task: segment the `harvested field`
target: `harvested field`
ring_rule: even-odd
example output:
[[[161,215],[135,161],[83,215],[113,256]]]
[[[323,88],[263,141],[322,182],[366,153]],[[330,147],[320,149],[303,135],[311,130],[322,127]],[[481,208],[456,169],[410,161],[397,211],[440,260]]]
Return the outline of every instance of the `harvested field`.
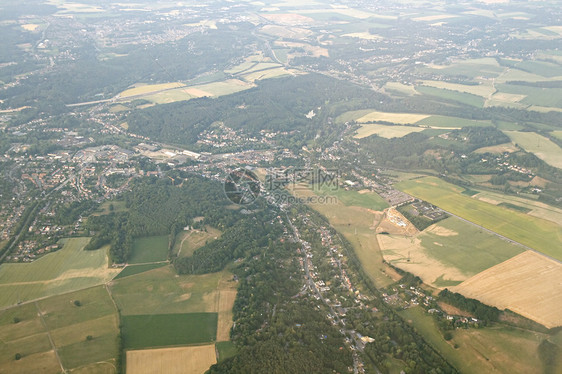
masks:
[[[389,113],[374,111],[356,120],[360,123],[377,122],[386,122],[400,124],[413,124],[424,119],[429,117],[429,115],[421,114],[399,113]]]
[[[478,149],[473,152],[478,153],[487,153],[498,154],[518,152],[518,148],[514,145],[511,143],[505,143],[503,144],[498,145],[483,147]]]
[[[511,139],[516,144],[523,148],[528,152],[534,153],[539,158],[551,165],[558,168],[562,168],[562,149],[556,144],[549,139],[543,136],[533,132],[504,131]]]
[[[471,298],[476,298],[487,304],[493,305],[501,309],[509,309],[549,328],[562,325],[562,281],[562,264],[535,252],[527,251],[515,257],[480,273],[451,289]]]
[[[164,90],[183,87],[186,85],[177,81],[172,83],[152,84],[151,85],[145,84],[138,84],[134,87],[126,90],[120,93],[118,97],[125,98],[140,95],[148,94],[153,93]]]
[[[233,313],[232,311],[237,292],[236,290],[223,290],[219,291],[218,302],[218,307],[217,340],[218,342],[230,340],[230,330],[233,324]]]
[[[127,365],[127,373],[132,374],[202,374],[206,372],[210,366],[216,363],[216,356],[214,343],[210,345],[157,349],[127,351],[126,355]]]

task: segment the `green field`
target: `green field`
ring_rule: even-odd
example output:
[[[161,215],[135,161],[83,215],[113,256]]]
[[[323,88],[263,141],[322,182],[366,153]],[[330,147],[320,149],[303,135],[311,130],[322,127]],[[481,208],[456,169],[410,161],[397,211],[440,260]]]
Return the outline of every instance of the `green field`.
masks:
[[[216,344],[216,348],[218,352],[218,361],[220,362],[235,355],[236,355],[237,351],[236,347],[233,342],[228,341],[226,342],[217,342]]]
[[[562,260],[562,249],[558,244],[562,242],[562,227],[552,222],[500,207],[474,199],[462,194],[463,188],[451,184],[434,177],[425,177],[418,179],[400,182],[395,186],[399,189],[414,196],[431,203],[443,209],[504,236],[558,259]]]
[[[90,238],[71,238],[63,240],[64,244],[63,248],[56,252],[48,254],[31,263],[8,263],[0,265],[0,306],[7,306],[30,300],[85,288],[104,283],[113,278],[120,271],[116,269],[108,269],[108,246],[94,251],[84,251],[83,247],[89,242]]]
[[[558,168],[562,168],[562,149],[556,144],[549,139],[543,136],[533,132],[503,131],[509,136],[513,143],[517,144],[528,152],[532,153],[550,165]]]
[[[441,99],[448,100],[456,101],[474,107],[483,108],[485,100],[480,96],[475,95],[468,93],[438,88],[427,86],[416,86],[416,91],[422,94],[437,97]]]
[[[103,285],[87,289],[44,299],[37,302],[20,305],[0,312],[0,371],[5,368],[9,373],[18,372],[60,372],[60,366],[53,352],[48,336],[50,333],[64,368],[70,370],[92,364],[114,367],[118,352],[119,317],[109,295]],[[20,367],[14,366],[16,352],[22,354],[23,358],[17,362]],[[75,304],[76,300],[80,300],[80,307]],[[92,336],[88,341],[87,336]]]
[[[426,253],[430,256],[445,264],[456,268],[469,277],[500,263],[524,251],[522,247],[510,243],[476,226],[472,225],[454,217],[451,217],[438,223],[437,226],[452,231],[448,236],[439,235],[431,231],[425,231],[419,237]]]
[[[480,121],[461,118],[455,117],[442,116],[434,115],[422,120],[417,122],[416,125],[421,125],[435,127],[453,128],[472,127],[477,127],[490,126],[492,125],[490,121]]]
[[[150,264],[133,265],[129,265],[124,268],[114,279],[115,280],[129,276],[138,274],[155,269],[165,266],[166,266],[166,263],[148,263]]]
[[[216,312],[218,295],[217,290],[221,284],[232,278],[232,274],[226,271],[202,275],[177,275],[171,265],[139,274],[115,280],[111,286],[112,294],[123,315],[138,314],[152,314],[208,312]]]
[[[128,262],[131,264],[140,264],[145,263],[166,261],[168,257],[168,235],[161,236],[156,236],[134,239],[133,248]]]
[[[333,189],[328,186],[323,186],[318,189],[313,190],[316,194],[324,196],[335,196],[342,203],[347,206],[355,206],[362,207],[378,211],[382,211],[389,206],[387,202],[374,192],[366,190],[361,193],[354,190],[347,190],[342,187],[335,189]]]
[[[122,321],[123,341],[125,349],[139,349],[161,347],[179,345],[209,343],[216,340],[218,313],[185,313],[183,314],[131,315],[122,317]]]
[[[411,323],[421,335],[462,373],[477,374],[493,372],[512,373],[523,373],[540,372],[541,364],[537,354],[537,350],[540,340],[546,337],[542,334],[508,327],[490,327],[478,329],[458,329],[453,331],[453,338],[449,343],[444,339],[433,318],[420,307],[415,307],[399,312],[403,318]],[[453,348],[455,343],[459,348]]]
[[[551,134],[557,138],[562,140],[562,130],[558,130],[560,131],[552,131]]]

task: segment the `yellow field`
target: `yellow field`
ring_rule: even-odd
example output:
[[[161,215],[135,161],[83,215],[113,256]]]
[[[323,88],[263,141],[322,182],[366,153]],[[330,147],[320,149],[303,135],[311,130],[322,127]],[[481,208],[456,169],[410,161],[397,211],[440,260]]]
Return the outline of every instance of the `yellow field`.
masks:
[[[151,94],[149,93],[145,96],[143,98],[157,104],[171,103],[173,102],[189,100],[193,98],[206,97],[216,97],[230,94],[246,90],[255,86],[254,84],[235,79],[228,79],[230,80],[216,82],[188,87],[186,86],[179,88],[165,90]]]
[[[24,357],[17,361],[11,358],[9,361],[3,362],[0,368],[0,373],[13,374],[43,373],[61,373],[61,368],[56,358],[54,351],[50,349],[50,351],[32,354]]]
[[[470,85],[456,84],[447,82],[437,81],[425,80],[420,83],[426,86],[428,86],[442,89],[446,89],[461,92],[468,93],[479,96],[483,97],[487,97],[493,94],[496,90],[490,85],[484,84],[474,85]]]
[[[314,57],[329,57],[329,51],[325,48],[320,47],[305,43],[296,42],[280,41],[276,41],[274,45],[286,48],[301,48]]]
[[[210,366],[216,363],[216,356],[214,343],[211,345],[158,349],[127,351],[126,356],[127,365],[126,366],[128,374],[203,374],[208,370]]]
[[[275,78],[288,75],[296,75],[297,71],[291,69],[287,70],[283,68],[273,68],[275,69],[270,69],[262,71],[253,72],[248,74],[243,75],[244,80],[248,82],[254,82],[257,80],[262,80],[266,79]]]
[[[234,305],[235,300],[237,291],[235,290],[220,290],[218,298],[218,308],[217,306],[218,313],[217,336],[217,342],[226,341],[230,341],[230,330],[233,324],[233,314],[232,310]]]
[[[547,163],[558,168],[562,168],[562,149],[557,145],[547,138],[543,136],[533,132],[503,131],[509,136],[513,142],[523,148],[528,152],[532,153]]]
[[[24,30],[29,31],[34,31],[40,26],[37,24],[24,24],[22,25],[21,25]]]
[[[179,82],[170,82],[172,83],[152,84],[138,84],[133,88],[128,89],[120,93],[119,97],[123,98],[140,95],[153,93],[164,90],[183,87],[186,85]]]
[[[389,113],[374,111],[356,120],[358,123],[379,122],[387,122],[405,125],[408,124],[413,124],[431,116],[423,114],[397,113]]]
[[[408,134],[415,132],[420,132],[426,129],[420,127],[406,126],[392,126],[377,124],[364,124],[358,129],[356,134],[354,137],[359,139],[367,137],[376,134],[381,137],[388,138],[402,137]]]
[[[527,251],[480,273],[451,289],[471,298],[476,298],[487,304],[503,309],[507,308],[517,313],[544,325],[549,328],[562,325],[562,283],[562,264],[532,251]]]
[[[562,131],[552,131],[551,134],[558,138],[562,140]]]

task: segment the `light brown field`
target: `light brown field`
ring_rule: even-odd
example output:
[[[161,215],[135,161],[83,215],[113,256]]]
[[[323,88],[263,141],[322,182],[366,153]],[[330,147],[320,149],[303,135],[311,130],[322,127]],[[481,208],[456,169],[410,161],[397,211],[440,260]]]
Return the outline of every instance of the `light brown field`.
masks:
[[[293,39],[301,39],[310,36],[312,33],[312,31],[303,28],[293,27],[287,27],[275,25],[267,25],[261,28],[261,32],[270,35],[284,38]]]
[[[23,24],[22,27],[24,30],[29,31],[34,31],[40,26],[37,24]]]
[[[178,82],[170,82],[172,83],[154,84],[138,84],[134,87],[121,92],[119,96],[123,98],[139,95],[146,94],[154,93],[160,91],[169,89],[178,88],[185,86],[185,84]]]
[[[352,33],[344,34],[341,36],[347,37],[363,39],[368,40],[378,40],[383,39],[381,36],[372,34],[368,32],[359,32],[355,33]]]
[[[306,43],[293,42],[283,41],[276,41],[274,44],[277,46],[288,48],[301,48],[314,57],[329,57],[329,51],[325,48],[320,47],[311,45]]]
[[[458,269],[442,263],[436,259],[427,255],[419,239],[415,237],[409,237],[389,235],[377,235],[378,242],[384,257],[386,261],[395,265],[402,269],[418,276],[426,283],[435,286],[435,282],[439,279],[442,281],[462,281],[469,278]]]
[[[413,21],[433,21],[446,19],[455,18],[459,16],[446,14],[442,14],[440,15],[422,16],[423,17],[412,18]]]
[[[417,235],[419,231],[399,212],[394,208],[388,208],[384,217],[378,226],[376,230],[377,233],[386,232],[393,235],[399,235],[412,236]],[[399,226],[396,221],[399,220],[407,224],[404,226]]]
[[[184,347],[159,349],[127,351],[126,356],[128,374],[202,374],[206,372],[210,366],[216,363],[216,355],[214,343],[212,345]]]
[[[506,152],[510,153],[517,152],[518,148],[514,145],[511,143],[505,143],[499,145],[483,147],[478,149],[473,152],[478,153],[484,153],[501,154]]]
[[[218,313],[217,336],[217,342],[226,341],[230,341],[230,330],[233,324],[233,314],[232,310],[234,305],[235,300],[237,291],[235,290],[220,290],[218,298]]]
[[[387,122],[405,125],[408,124],[413,124],[431,116],[423,114],[399,113],[389,113],[374,111],[356,120],[358,123],[377,122]]]
[[[476,298],[487,304],[493,305],[501,309],[509,309],[550,328],[562,325],[562,277],[562,264],[545,256],[532,251],[527,251],[484,271],[470,278],[452,289],[470,298]]]

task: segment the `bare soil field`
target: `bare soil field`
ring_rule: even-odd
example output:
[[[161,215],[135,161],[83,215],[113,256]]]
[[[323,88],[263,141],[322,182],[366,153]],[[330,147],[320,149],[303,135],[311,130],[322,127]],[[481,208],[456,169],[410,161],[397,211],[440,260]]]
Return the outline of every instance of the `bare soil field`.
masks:
[[[214,343],[211,345],[171,348],[127,351],[126,357],[127,363],[127,374],[133,374],[202,374],[206,372],[210,366],[216,363],[216,356]]]
[[[562,325],[562,281],[562,264],[532,251],[527,251],[504,262],[486,270],[470,278],[452,289],[470,298],[476,298],[487,304],[493,305],[501,309],[509,309],[550,328]]]

